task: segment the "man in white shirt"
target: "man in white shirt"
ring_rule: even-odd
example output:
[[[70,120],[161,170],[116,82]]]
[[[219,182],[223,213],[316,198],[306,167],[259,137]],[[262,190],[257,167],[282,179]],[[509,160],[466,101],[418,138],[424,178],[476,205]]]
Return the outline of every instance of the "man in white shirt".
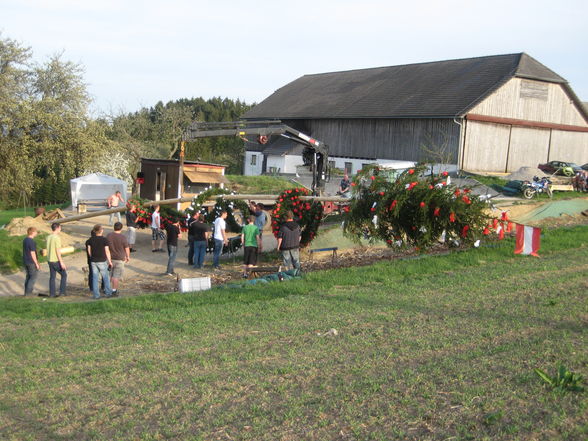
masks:
[[[152,214],[151,226],[152,234],[152,252],[162,252],[164,251],[162,247],[165,234],[161,227],[160,205],[156,205]]]
[[[226,233],[226,222],[227,212],[223,211],[219,217],[214,221],[214,236],[213,234],[214,241],[213,262],[213,266],[216,270],[220,268],[220,258],[222,251],[224,245],[228,244],[228,239]]]

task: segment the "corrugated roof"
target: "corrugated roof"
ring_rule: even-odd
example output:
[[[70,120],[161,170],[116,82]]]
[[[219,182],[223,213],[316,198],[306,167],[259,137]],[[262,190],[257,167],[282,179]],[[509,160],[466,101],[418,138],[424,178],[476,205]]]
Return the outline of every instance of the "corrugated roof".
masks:
[[[461,115],[511,78],[517,76],[559,83],[567,83],[564,79],[525,53],[510,54],[424,63],[319,74],[305,75],[279,89],[244,115],[244,119],[271,118],[287,119],[334,118],[400,118],[453,117]]]

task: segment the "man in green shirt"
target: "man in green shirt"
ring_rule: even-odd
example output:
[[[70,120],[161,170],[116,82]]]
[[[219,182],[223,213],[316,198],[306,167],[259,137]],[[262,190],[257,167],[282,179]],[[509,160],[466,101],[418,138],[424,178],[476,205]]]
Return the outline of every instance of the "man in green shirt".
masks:
[[[243,278],[248,278],[248,270],[257,264],[257,256],[258,250],[261,251],[262,247],[262,241],[260,232],[257,226],[254,224],[255,220],[255,216],[249,216],[247,219],[247,225],[243,227],[241,237],[242,243],[244,247],[244,263]]]
[[[51,226],[52,233],[48,236],[47,241],[48,263],[50,272],[49,287],[51,297],[65,296],[66,294],[67,275],[66,266],[62,259],[61,250],[61,241],[59,234],[61,231],[61,226],[57,223],[53,223]],[[60,274],[60,294],[56,296],[56,289],[55,285],[57,272]]]

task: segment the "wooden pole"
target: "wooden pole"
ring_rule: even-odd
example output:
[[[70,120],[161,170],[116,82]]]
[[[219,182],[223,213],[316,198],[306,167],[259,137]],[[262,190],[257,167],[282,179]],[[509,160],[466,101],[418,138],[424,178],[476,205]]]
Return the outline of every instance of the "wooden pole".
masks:
[[[63,223],[70,222],[103,215],[107,215],[113,213],[126,211],[127,209],[126,204],[125,206],[92,212],[68,217],[51,221],[51,223]],[[276,200],[279,195],[256,194],[244,195],[229,195],[218,195],[211,198],[210,201],[214,201],[219,198],[230,200]],[[311,200],[323,202],[349,203],[350,199],[337,196],[330,197],[326,196],[299,196],[300,200]],[[189,202],[193,201],[193,197],[183,197],[177,198],[156,201],[147,201],[141,206],[145,207],[157,205],[170,205],[178,203]]]

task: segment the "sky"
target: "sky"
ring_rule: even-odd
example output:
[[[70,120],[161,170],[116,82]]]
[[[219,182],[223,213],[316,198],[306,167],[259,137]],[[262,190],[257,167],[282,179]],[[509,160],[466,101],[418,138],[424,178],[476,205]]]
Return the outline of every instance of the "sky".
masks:
[[[558,1],[446,1],[314,0],[281,1],[191,0],[142,1],[130,0],[0,0],[0,36],[18,41],[31,49],[35,60],[41,62],[62,51],[62,59],[81,64],[85,70],[84,77],[93,100],[92,113],[97,116],[118,114],[181,98],[221,96],[253,103],[261,101],[279,88],[303,75],[308,74],[490,55],[525,52],[567,79],[581,100],[588,101],[588,1],[562,0]]]

